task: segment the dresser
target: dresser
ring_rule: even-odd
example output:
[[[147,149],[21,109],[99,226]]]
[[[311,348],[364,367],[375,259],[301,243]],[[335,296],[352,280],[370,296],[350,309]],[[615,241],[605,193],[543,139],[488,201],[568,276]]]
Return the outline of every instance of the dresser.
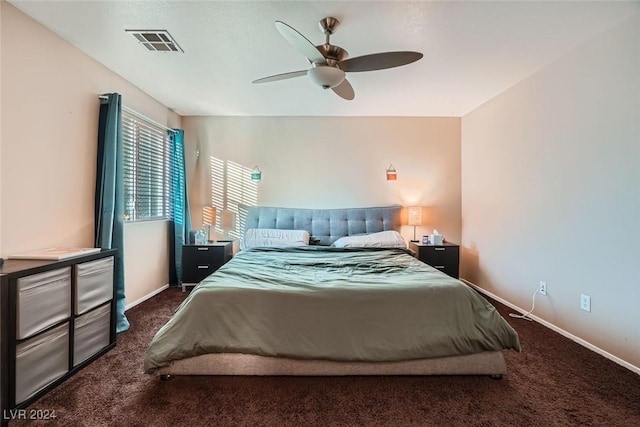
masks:
[[[445,242],[440,245],[425,245],[420,243],[410,242],[410,248],[416,253],[416,257],[421,261],[455,278],[459,278],[459,245],[448,242]]]
[[[48,391],[116,345],[115,318],[114,261],[117,250],[102,250],[98,252],[57,261],[41,260],[6,260],[0,268],[0,332],[1,354],[0,377],[1,381],[0,402],[3,426],[7,424],[13,414],[22,415],[19,410],[28,406]]]
[[[184,293],[186,286],[197,284],[210,274],[214,272],[231,259],[233,255],[233,242],[229,241],[219,242],[211,243],[204,245],[196,245],[192,244],[183,246],[182,257],[182,289]]]

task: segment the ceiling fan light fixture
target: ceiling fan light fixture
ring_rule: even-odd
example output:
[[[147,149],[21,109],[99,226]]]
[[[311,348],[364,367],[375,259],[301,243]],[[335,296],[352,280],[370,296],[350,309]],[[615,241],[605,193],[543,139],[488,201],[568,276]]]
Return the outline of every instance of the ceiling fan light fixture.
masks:
[[[339,68],[325,65],[316,65],[309,70],[307,74],[312,82],[324,89],[329,89],[337,86],[343,82],[345,78],[345,72]]]
[[[346,100],[354,100],[355,92],[349,81],[345,78],[347,73],[380,70],[397,67],[409,64],[423,58],[423,53],[408,51],[399,51],[383,52],[359,56],[354,58],[348,58],[348,52],[341,47],[330,43],[330,38],[339,23],[337,19],[328,17],[320,21],[320,27],[325,36],[325,43],[321,45],[315,45],[294,28],[281,21],[275,21],[276,29],[284,38],[288,42],[307,58],[311,65],[311,69],[278,74],[255,80],[251,83],[261,83],[270,82],[298,77],[306,74],[314,84],[324,89],[331,89],[337,95]]]

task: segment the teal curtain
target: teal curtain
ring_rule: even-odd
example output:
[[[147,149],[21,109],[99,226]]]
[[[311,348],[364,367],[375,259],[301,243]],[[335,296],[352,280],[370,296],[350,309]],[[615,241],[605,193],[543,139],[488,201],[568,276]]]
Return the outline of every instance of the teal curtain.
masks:
[[[184,131],[181,129],[175,129],[169,132],[169,137],[171,158],[172,208],[173,233],[171,234],[170,255],[170,283],[182,286],[182,246],[189,243],[191,227],[186,178],[184,140]]]
[[[117,249],[114,269],[116,293],[116,332],[126,331],[130,325],[125,315],[124,251],[124,187],[123,164],[123,147],[121,117],[121,95],[114,93],[101,96],[99,119],[95,203],[95,247],[106,249]]]

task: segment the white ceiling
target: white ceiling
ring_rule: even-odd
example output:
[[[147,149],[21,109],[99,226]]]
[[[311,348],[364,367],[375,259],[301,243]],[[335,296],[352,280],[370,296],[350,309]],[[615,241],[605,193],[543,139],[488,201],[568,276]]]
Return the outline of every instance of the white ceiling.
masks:
[[[36,1],[8,0],[16,7],[181,115],[218,115],[391,116],[462,116],[531,74],[639,10],[640,2],[610,1],[492,2],[400,1]],[[306,77],[261,84],[251,84],[256,78],[308,68],[308,61],[279,34],[274,25],[275,20],[285,21],[317,45],[325,41],[317,22],[325,16],[334,16],[342,22],[330,41],[347,50],[352,57],[385,51],[412,50],[424,53],[424,58],[410,65],[386,70],[347,74],[356,94],[354,101],[347,101],[314,85]],[[167,29],[185,51],[181,54],[146,51],[125,29]]]

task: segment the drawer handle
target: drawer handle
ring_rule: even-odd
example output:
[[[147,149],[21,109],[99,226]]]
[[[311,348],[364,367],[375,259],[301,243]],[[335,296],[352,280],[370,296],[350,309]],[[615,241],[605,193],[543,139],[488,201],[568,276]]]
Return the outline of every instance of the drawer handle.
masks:
[[[443,269],[446,267],[443,265],[439,265],[441,266],[433,266],[437,269]]]
[[[443,247],[437,247],[433,249],[437,251],[443,251],[447,249]]]
[[[197,250],[200,251],[207,251],[210,249],[207,247],[198,247]]]
[[[198,265],[198,267],[196,268],[201,269],[208,269],[209,267],[209,265]]]

